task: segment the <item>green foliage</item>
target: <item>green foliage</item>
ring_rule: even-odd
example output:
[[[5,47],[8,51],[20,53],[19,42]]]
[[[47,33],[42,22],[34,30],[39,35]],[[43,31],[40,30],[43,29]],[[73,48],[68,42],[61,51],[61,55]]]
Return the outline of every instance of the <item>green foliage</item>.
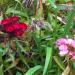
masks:
[[[45,66],[43,71],[43,75],[46,75],[47,70],[49,66],[49,63],[51,67],[52,59],[52,48],[48,47],[46,47],[46,55]]]
[[[63,70],[64,70],[64,66],[61,60],[56,56],[54,56],[54,59],[58,66]]]
[[[0,22],[1,24],[1,20],[4,18],[15,15],[20,17],[20,21],[24,22],[28,25],[28,29],[27,30],[22,37],[17,38],[13,37],[14,38],[10,37],[8,38],[5,33],[2,33],[0,32],[0,75],[60,75],[64,73],[65,73],[66,67],[66,65],[70,64],[68,65],[71,66],[67,69],[70,69],[71,67],[71,71],[74,73],[75,66],[75,62],[73,61],[69,61],[63,57],[60,57],[58,53],[59,53],[59,50],[57,50],[55,43],[58,38],[64,37],[68,38],[69,37],[75,38],[75,37],[73,37],[75,33],[75,28],[74,24],[75,20],[74,18],[75,14],[75,10],[70,10],[66,9],[66,5],[68,1],[69,0],[57,0],[59,2],[57,3],[56,4],[56,0],[22,0],[0,0]],[[75,8],[75,4],[71,2],[73,9]],[[27,3],[23,1],[28,1]],[[2,39],[4,40],[1,41],[1,39]],[[70,73],[71,75],[73,74],[71,73]]]
[[[27,13],[23,11],[16,10],[13,8],[8,8],[6,12],[6,14],[13,14],[25,17],[27,17]]]
[[[0,75],[4,75],[3,72],[3,65],[1,65],[0,68]]]
[[[24,75],[30,75],[31,74],[32,75],[38,70],[42,68],[42,66],[38,65],[34,67],[29,69]]]
[[[17,72],[16,75],[23,75],[19,72]]]

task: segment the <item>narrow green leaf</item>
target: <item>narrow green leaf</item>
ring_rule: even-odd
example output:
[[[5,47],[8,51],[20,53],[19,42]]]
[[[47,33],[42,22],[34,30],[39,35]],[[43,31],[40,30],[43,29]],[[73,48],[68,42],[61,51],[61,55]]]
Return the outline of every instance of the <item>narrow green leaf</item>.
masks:
[[[39,49],[40,40],[39,31],[38,29],[35,34],[34,32],[33,34],[32,34],[36,44]]]
[[[17,65],[13,63],[10,65],[9,64],[9,68],[8,66],[4,71],[5,72],[11,69]]]
[[[47,71],[49,64],[51,64],[52,58],[52,48],[48,47],[46,47],[46,57],[45,64],[43,72],[43,75],[45,75]]]
[[[1,65],[0,68],[0,75],[4,75],[3,72],[3,65]]]
[[[2,62],[2,52],[0,52],[0,62]]]
[[[17,47],[21,49],[21,51],[24,51],[25,53],[25,51],[21,44],[16,40],[15,42],[16,42]]]
[[[57,64],[60,68],[60,69],[64,70],[64,66],[60,59],[56,56],[54,56],[54,59]]]
[[[17,10],[15,10],[15,9],[11,7],[12,8],[8,8],[6,12],[6,14],[10,14],[13,13],[17,15],[24,16],[24,17],[28,17],[26,12],[21,11]],[[16,12],[14,12],[14,11],[15,11]]]
[[[67,2],[69,0],[59,0],[59,2],[63,4]]]
[[[27,62],[25,57],[22,55],[22,52],[20,55],[20,59],[29,69],[29,66]]]
[[[23,75],[19,72],[17,72],[16,75]]]
[[[38,70],[42,68],[42,66],[40,65],[38,65],[34,67],[29,69],[24,75],[32,75]]]
[[[65,35],[69,34],[70,33],[70,29],[73,28],[73,21],[75,14],[75,10],[70,11],[68,12],[67,23],[64,28],[64,31]],[[73,8],[74,10],[75,8],[75,2]]]
[[[14,0],[17,2],[21,4],[20,0]]]
[[[52,7],[56,9],[57,7],[55,4],[55,0],[47,0],[48,2],[49,3],[50,3]]]

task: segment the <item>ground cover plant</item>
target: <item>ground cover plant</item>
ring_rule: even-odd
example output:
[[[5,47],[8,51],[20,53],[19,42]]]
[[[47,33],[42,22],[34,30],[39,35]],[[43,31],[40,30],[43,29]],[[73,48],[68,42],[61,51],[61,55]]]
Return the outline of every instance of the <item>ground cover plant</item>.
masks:
[[[0,75],[75,75],[75,0],[0,0]]]

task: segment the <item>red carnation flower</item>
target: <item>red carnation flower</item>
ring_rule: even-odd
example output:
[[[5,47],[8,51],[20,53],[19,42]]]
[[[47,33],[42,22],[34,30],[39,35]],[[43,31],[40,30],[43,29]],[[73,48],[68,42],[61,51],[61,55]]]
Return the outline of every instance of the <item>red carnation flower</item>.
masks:
[[[9,24],[14,21],[17,22],[15,21],[19,21],[19,17],[15,16],[12,16],[14,17],[7,18],[3,20],[2,20],[1,24],[5,25]]]
[[[27,25],[24,23],[16,23],[11,26],[15,29],[13,30],[21,29],[26,30],[27,29]]]
[[[2,21],[1,23],[4,29],[3,31],[2,29],[2,31],[7,33],[11,35],[11,34],[17,37],[19,36],[23,36],[22,35],[27,28],[28,27],[25,23],[19,22],[19,18],[15,16],[9,18],[7,18],[3,20]],[[17,23],[17,21],[18,21],[18,22]]]
[[[10,19],[10,20],[15,21],[19,21],[19,17],[15,16],[12,16]]]
[[[29,27],[24,23],[18,23],[20,24],[20,28],[22,28],[22,30],[25,30]]]
[[[15,30],[13,34],[15,34],[13,35],[17,37],[22,35],[27,28],[28,26],[24,23],[20,23],[15,25],[14,23],[14,28]],[[17,26],[17,30],[16,28]]]
[[[21,29],[17,30],[15,30],[13,34],[15,37],[18,37],[23,35],[24,31]]]
[[[7,25],[5,26],[4,27],[4,32],[10,33],[14,31],[14,28],[10,25],[11,26]]]
[[[2,20],[1,24],[4,25],[11,23],[10,22],[10,18],[5,18],[7,19]]]
[[[15,23],[13,24],[12,25],[13,29],[15,30],[20,29],[20,24],[19,23]]]

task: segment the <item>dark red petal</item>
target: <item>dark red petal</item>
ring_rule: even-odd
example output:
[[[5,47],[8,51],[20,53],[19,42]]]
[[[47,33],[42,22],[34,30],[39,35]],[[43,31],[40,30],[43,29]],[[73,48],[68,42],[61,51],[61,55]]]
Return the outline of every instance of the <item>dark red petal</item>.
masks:
[[[28,26],[24,23],[16,23],[11,26],[15,29],[13,30],[18,30],[19,29],[23,30],[23,31],[27,29]]]
[[[16,24],[12,24],[12,26],[14,29],[15,30],[21,29],[20,24],[14,23]]]
[[[9,33],[15,30],[14,29],[12,26],[5,26],[4,29],[5,32]]]
[[[9,20],[15,21],[19,21],[19,17],[15,16],[13,16],[9,18],[11,19]]]
[[[28,27],[25,23],[20,23],[18,24],[13,24],[13,28],[15,29],[13,33],[14,36],[17,37],[22,36],[24,32]]]
[[[4,25],[8,24],[14,21],[19,21],[19,17],[15,16],[13,16],[8,18],[7,18],[3,20],[2,20],[1,24]]]
[[[17,30],[12,34],[16,37],[18,37],[23,35],[24,31],[20,30]]]
[[[7,18],[3,20],[2,20],[1,24],[4,25],[9,24],[11,22],[10,19],[11,18]]]
[[[19,23],[21,28],[24,30],[26,30],[28,28],[27,24],[23,23]]]

